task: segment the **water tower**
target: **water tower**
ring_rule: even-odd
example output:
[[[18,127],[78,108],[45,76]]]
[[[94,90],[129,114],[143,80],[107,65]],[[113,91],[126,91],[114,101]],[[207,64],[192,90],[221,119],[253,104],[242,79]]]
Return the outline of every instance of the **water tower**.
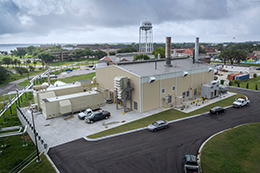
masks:
[[[152,27],[152,23],[146,19],[145,19],[140,22],[139,35],[139,52],[152,52],[153,50],[153,36]]]

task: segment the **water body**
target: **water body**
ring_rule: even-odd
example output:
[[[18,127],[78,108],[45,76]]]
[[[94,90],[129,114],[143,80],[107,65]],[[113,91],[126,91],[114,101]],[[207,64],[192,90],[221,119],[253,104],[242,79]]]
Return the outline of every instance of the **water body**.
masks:
[[[37,47],[41,45],[39,44],[0,44],[0,51],[7,51],[9,54],[11,50],[17,50],[17,47],[27,47],[32,45],[33,46],[37,46]]]

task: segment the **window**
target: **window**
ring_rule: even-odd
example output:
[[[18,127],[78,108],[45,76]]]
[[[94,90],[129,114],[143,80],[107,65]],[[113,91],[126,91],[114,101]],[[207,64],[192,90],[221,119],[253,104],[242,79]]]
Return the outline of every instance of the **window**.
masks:
[[[194,91],[194,95],[197,95],[197,90],[195,89]]]
[[[165,89],[163,89],[165,88],[161,89],[161,93],[164,94],[165,93]]]
[[[137,110],[138,110],[138,103],[134,101],[134,109]]]
[[[182,96],[183,94],[183,98],[185,98],[185,93],[187,92],[183,92]]]
[[[172,86],[172,91],[175,91],[175,86]]]
[[[186,95],[187,95],[188,98],[189,96],[189,92],[188,90]]]

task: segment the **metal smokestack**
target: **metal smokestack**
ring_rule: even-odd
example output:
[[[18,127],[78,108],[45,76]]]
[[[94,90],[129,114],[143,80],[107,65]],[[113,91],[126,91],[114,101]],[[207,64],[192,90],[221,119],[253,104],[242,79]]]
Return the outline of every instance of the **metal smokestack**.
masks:
[[[199,52],[199,37],[196,37],[195,46],[195,62],[198,62]]]
[[[166,53],[166,65],[164,66],[168,67],[172,67],[171,62],[171,37],[166,37],[166,51],[165,49]]]

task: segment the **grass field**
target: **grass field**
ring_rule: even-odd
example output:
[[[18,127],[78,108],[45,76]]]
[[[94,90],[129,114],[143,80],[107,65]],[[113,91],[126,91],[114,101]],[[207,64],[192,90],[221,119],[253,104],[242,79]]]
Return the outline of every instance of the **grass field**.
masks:
[[[56,172],[52,166],[51,164],[43,153],[40,156],[41,162],[37,163],[36,160],[36,159],[31,162],[26,168],[21,171],[21,173],[30,173],[28,172],[35,173],[56,173]]]
[[[244,81],[241,81],[240,83],[240,87],[242,88],[246,88],[248,82],[248,89],[256,90],[255,89],[257,84],[258,90],[260,90],[260,76],[257,76],[259,77],[249,79]],[[237,87],[237,84],[236,84],[231,85]]]
[[[207,112],[213,107],[218,105],[219,106],[227,106],[232,105],[232,104],[235,99],[235,98],[243,96],[242,94],[237,94],[233,96],[222,100],[218,102],[214,103],[192,112],[188,113],[184,113],[180,111],[174,109],[170,109],[166,111],[143,118],[139,120],[134,121],[123,125],[106,130],[92,135],[86,136],[89,138],[97,138],[110,135],[135,129],[145,127],[155,121],[159,119],[169,120],[167,121],[169,121],[194,115],[202,113]]]
[[[214,137],[209,141],[207,142],[202,151],[201,156],[201,164],[203,173],[259,173],[260,149],[259,145],[260,143],[260,123],[252,123],[254,124],[249,124],[238,127],[231,130],[226,131]]]

